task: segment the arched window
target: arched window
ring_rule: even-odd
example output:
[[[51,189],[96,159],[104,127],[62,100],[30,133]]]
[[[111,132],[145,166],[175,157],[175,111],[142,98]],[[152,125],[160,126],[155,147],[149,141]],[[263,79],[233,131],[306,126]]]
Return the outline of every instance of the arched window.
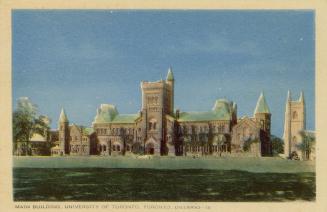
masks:
[[[116,151],[116,147],[117,146],[113,145],[113,151]]]
[[[293,119],[297,119],[298,117],[297,111],[294,111],[292,115]]]
[[[156,130],[156,126],[157,120],[155,119],[150,119],[149,122],[149,130]]]
[[[295,135],[292,139],[293,143],[296,143],[297,141],[297,139]]]
[[[106,151],[106,147],[107,146],[103,145],[103,150]]]
[[[120,145],[117,145],[117,151],[120,151]]]

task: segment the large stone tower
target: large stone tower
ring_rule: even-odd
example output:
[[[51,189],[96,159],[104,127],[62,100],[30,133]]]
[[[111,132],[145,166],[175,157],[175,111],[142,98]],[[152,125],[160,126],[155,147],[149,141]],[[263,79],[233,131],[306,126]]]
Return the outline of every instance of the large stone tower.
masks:
[[[271,114],[263,92],[262,92],[257,102],[256,107],[254,113],[254,117],[259,124],[260,122],[260,131],[261,151],[262,155],[271,155],[271,145],[270,138],[271,130],[270,132],[271,126]]]
[[[166,143],[166,121],[165,114],[173,115],[174,87],[174,80],[172,70],[173,69],[169,68],[166,80],[161,80],[153,82],[141,81],[142,99],[142,112],[143,128],[145,129],[146,135],[144,139],[145,154],[151,154],[162,155],[167,153],[168,149]]]
[[[284,134],[283,136],[284,142],[284,153],[287,158],[288,158],[293,154],[291,153],[296,153],[300,158],[302,154],[302,153],[300,149],[299,150],[299,146],[302,142],[302,138],[300,132],[306,129],[305,110],[305,104],[304,95],[302,91],[298,100],[292,101],[291,94],[289,90],[288,92],[285,110]]]
[[[67,117],[63,108],[62,108],[59,119],[58,123],[59,133],[59,139],[60,155],[70,154],[69,153],[69,136],[70,138],[69,131],[69,121]]]

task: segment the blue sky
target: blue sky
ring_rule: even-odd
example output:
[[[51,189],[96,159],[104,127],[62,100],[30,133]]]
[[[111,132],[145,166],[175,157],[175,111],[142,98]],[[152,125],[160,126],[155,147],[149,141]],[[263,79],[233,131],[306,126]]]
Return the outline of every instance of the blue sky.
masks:
[[[210,111],[216,98],[226,98],[238,103],[238,116],[252,116],[260,92],[264,91],[272,116],[272,133],[281,137],[283,132],[284,113],[287,90],[291,90],[293,99],[297,99],[301,90],[304,91],[307,109],[307,129],[314,129],[315,83],[314,42],[314,13],[308,10],[298,11],[272,11],[188,10],[14,10],[12,18],[13,24],[13,105],[20,96],[27,96],[38,105],[40,112],[49,116],[52,120],[52,127],[56,128],[61,107],[65,108],[70,122],[89,126],[93,120],[98,106],[102,103],[111,103],[117,105],[119,113],[136,113],[141,105],[140,80],[155,81],[166,77],[168,67],[172,66],[175,78],[175,107],[183,111]]]

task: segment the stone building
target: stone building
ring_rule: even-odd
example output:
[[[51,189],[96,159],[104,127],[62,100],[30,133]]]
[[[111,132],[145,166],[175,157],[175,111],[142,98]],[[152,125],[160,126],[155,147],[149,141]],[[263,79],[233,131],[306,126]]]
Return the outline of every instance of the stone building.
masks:
[[[304,95],[302,91],[298,100],[292,100],[290,90],[288,92],[285,109],[284,136],[283,134],[284,144],[284,154],[286,158],[297,157],[302,158],[302,151],[300,148],[300,144],[302,143],[302,139],[301,132],[306,130],[305,105]]]
[[[174,109],[174,87],[175,79],[171,68],[169,68],[166,79],[153,82],[141,81],[142,104],[140,111],[134,114],[120,114],[115,106],[111,104],[101,104],[97,111],[92,125],[92,129],[84,128],[74,125],[70,126],[65,113],[62,109],[59,120],[59,138],[57,144],[53,149],[53,154],[60,155],[82,155],[93,154],[106,156],[113,155],[146,154],[154,155],[195,156],[230,154],[232,155],[249,154],[256,156],[271,155],[270,128],[271,114],[263,93],[259,97],[253,117],[237,118],[237,103],[224,99],[216,99],[212,110],[201,112],[188,112]]]
[[[69,121],[65,112],[63,108],[59,118],[58,125],[58,129],[57,133],[52,131],[52,136],[53,136],[52,140],[55,145],[51,149],[51,155],[57,155],[61,156],[66,155],[84,156],[93,154],[97,154],[96,143],[97,140],[92,128],[87,128],[82,126],[74,125],[76,124],[69,125]],[[57,140],[53,140],[54,139],[59,139]]]
[[[47,137],[37,133],[34,133],[29,141],[30,142],[18,142],[17,145],[16,149],[14,153],[14,154],[19,156],[24,155],[39,156],[44,155],[48,155],[50,154],[49,149],[49,143],[46,138]]]

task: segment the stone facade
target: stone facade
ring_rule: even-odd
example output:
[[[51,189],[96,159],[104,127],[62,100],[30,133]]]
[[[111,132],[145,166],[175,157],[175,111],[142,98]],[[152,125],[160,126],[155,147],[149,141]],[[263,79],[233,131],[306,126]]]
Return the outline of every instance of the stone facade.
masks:
[[[72,155],[73,156],[84,156],[93,154],[97,154],[97,150],[96,146],[97,140],[92,128],[86,128],[82,126],[74,125],[76,124],[69,125],[69,122],[64,110],[62,109],[58,123],[58,131],[52,131],[50,140],[54,143],[54,147],[51,148],[51,155],[56,156]]]
[[[111,104],[101,104],[96,113],[91,129],[74,125],[70,126],[65,111],[61,112],[58,124],[59,137],[56,145],[53,149],[53,155],[86,155],[93,154],[106,156],[111,155],[146,154],[156,155],[195,156],[250,153],[255,156],[271,155],[270,130],[271,115],[263,93],[260,95],[253,117],[237,118],[237,103],[223,99],[216,100],[212,110],[201,112],[186,112],[179,110],[174,110],[174,85],[175,81],[171,67],[169,68],[166,80],[161,80],[154,82],[142,81],[140,86],[142,94],[142,105],[140,111],[135,114],[120,114],[115,106]],[[90,129],[85,134],[83,129]]]
[[[299,98],[299,99],[294,101],[292,100],[290,90],[288,93],[285,109],[284,136],[283,134],[284,144],[284,153],[286,158],[289,158],[293,156],[297,156],[301,158],[302,158],[302,152],[300,148],[299,147],[302,142],[302,137],[300,132],[305,131],[306,127],[305,112],[305,104],[304,95],[302,91]]]

